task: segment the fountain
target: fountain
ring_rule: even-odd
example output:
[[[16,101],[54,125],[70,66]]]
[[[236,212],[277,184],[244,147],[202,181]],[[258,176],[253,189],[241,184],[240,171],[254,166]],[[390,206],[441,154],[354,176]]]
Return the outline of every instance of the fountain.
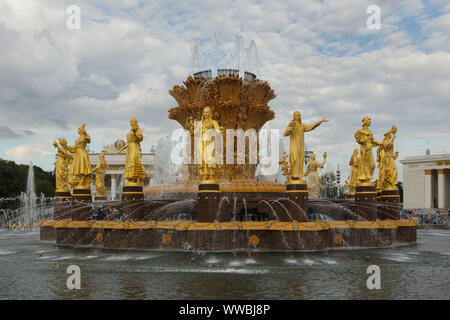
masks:
[[[363,128],[355,134],[356,141],[362,145],[358,171],[352,170],[356,176],[352,178],[354,195],[351,199],[334,199],[308,198],[308,187],[304,179],[304,144],[303,132],[311,131],[328,120],[324,119],[312,125],[302,124],[300,112],[295,113],[285,132],[290,139],[290,154],[285,154],[280,162],[287,184],[256,180],[255,175],[260,159],[256,154],[261,147],[258,135],[263,125],[276,116],[267,103],[276,97],[269,84],[246,72],[244,81],[239,76],[239,70],[222,69],[214,79],[209,69],[184,80],[184,86],[174,86],[169,92],[179,105],[169,110],[169,118],[178,122],[188,134],[185,156],[199,161],[182,164],[176,174],[181,178],[168,177],[165,168],[172,165],[161,157],[160,169],[155,176],[162,184],[143,187],[140,166],[140,142],[143,138],[135,118],[130,121],[132,128],[127,136],[127,163],[121,184],[122,200],[90,202],[90,191],[73,185],[71,199],[64,208],[66,214],[41,222],[41,240],[55,241],[60,245],[137,249],[168,250],[230,251],[273,250],[289,251],[300,250],[324,250],[329,248],[372,247],[390,246],[395,243],[416,243],[417,221],[401,218],[398,191],[394,186],[396,170],[392,165],[394,130],[384,144],[375,140],[369,129],[370,119],[364,117]],[[381,193],[383,197],[378,200],[375,187],[371,181],[373,177],[371,150],[372,146],[383,146],[386,155],[384,159],[387,180]],[[225,153],[207,153],[211,146],[217,146],[209,138],[221,136]],[[88,172],[80,173],[71,168],[68,180],[78,182],[82,178],[89,182]],[[88,135],[81,126],[76,148],[85,148]],[[244,134],[227,135],[230,129]],[[170,152],[163,148],[165,156]],[[68,147],[71,153],[75,147]]]
[[[37,226],[38,223],[43,219],[47,219],[53,216],[54,209],[51,203],[53,199],[45,197],[45,196],[42,192],[38,197],[35,190],[34,168],[32,162],[30,162],[28,168],[27,180],[25,192],[21,192],[19,196],[11,198],[0,198],[0,228],[5,227],[9,229],[22,230],[29,230]]]

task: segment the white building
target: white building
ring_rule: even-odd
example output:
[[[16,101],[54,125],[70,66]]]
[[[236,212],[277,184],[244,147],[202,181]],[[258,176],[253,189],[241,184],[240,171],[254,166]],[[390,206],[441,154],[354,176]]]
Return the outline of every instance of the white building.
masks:
[[[116,195],[121,194],[124,181],[122,177],[124,172],[126,159],[126,152],[119,153],[118,151],[126,142],[119,140],[114,143],[114,144],[104,147],[101,153],[104,155],[108,167],[105,176],[105,185],[107,192],[107,200],[119,200]],[[142,153],[141,161],[145,169],[146,174],[150,175],[154,165],[155,152],[153,148],[149,153]],[[93,169],[99,161],[99,157],[100,153],[89,153],[89,158]],[[93,180],[91,189],[95,194],[95,180]],[[144,185],[149,183],[149,178],[144,179]]]
[[[431,155],[428,149],[426,155],[422,156],[407,157],[401,160],[403,167],[404,208],[450,208],[450,154],[441,154]]]

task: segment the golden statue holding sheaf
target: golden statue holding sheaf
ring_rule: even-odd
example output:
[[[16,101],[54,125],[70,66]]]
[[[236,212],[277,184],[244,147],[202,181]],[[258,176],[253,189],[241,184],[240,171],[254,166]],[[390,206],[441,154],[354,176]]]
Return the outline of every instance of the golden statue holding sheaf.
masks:
[[[73,153],[73,160],[69,172],[69,183],[73,189],[90,189],[90,183],[92,179],[92,171],[91,166],[86,147],[90,143],[91,139],[87,133],[85,129],[85,125],[83,123],[78,129],[79,138],[75,142],[75,146],[67,146],[67,150]]]
[[[108,166],[104,156],[104,154],[100,154],[99,157],[99,161],[93,171],[96,175],[96,185],[95,183],[96,191],[96,197],[106,197],[106,189],[104,179],[106,171]]]
[[[289,124],[284,133],[284,136],[290,136],[290,153],[289,159],[291,171],[291,183],[304,183],[303,179],[305,175],[304,174],[304,150],[305,146],[304,141],[304,133],[311,131],[318,127],[318,126],[324,122],[330,121],[324,118],[317,122],[312,125],[307,125],[302,123],[300,111],[295,111],[293,115],[293,120]]]
[[[212,119],[211,110],[209,107],[204,107],[202,115],[201,120],[198,124],[195,129],[195,135],[197,138],[197,155],[201,157],[201,164],[198,165],[202,179],[202,183],[209,181],[214,181],[216,174],[216,158],[215,141],[213,138],[217,132],[219,135],[221,129],[216,121]]]
[[[59,146],[56,140],[53,142],[53,146],[57,149],[58,153],[57,154],[57,158],[54,164],[55,166],[56,188],[56,192],[69,192],[68,176],[69,174],[69,166],[73,158],[68,149],[67,141],[63,138],[59,138]]]
[[[126,160],[125,169],[123,177],[124,179],[129,180],[123,185],[128,186],[142,186],[142,183],[145,177],[145,170],[142,164],[141,159],[141,148],[140,144],[143,140],[143,135],[141,130],[136,119],[132,118],[130,122],[131,129],[127,135],[127,143],[118,151],[121,152],[126,149],[127,151],[126,156]]]
[[[308,176],[308,191],[310,196],[315,197],[319,197],[320,192],[321,188],[320,178],[318,174],[318,169],[323,167],[326,162],[327,155],[326,151],[323,155],[323,161],[324,162],[320,163],[316,160],[316,155],[314,154],[311,155],[311,159],[309,162],[307,167],[306,176]]]
[[[397,128],[394,124],[389,132],[385,132],[385,137],[383,141],[384,156],[383,163],[383,177],[381,185],[382,190],[397,190],[398,176],[397,167],[396,169],[395,161],[398,157],[399,152],[394,152],[394,141],[396,137]]]
[[[381,143],[374,139],[372,132],[369,128],[371,124],[371,118],[366,116],[362,121],[362,128],[356,132],[354,136],[358,144],[360,144],[360,152],[358,173],[357,182],[357,186],[374,186],[372,181],[375,168],[375,163],[372,151],[372,148],[379,146]]]
[[[351,167],[351,173],[347,183],[346,181],[346,186],[348,190],[351,195],[355,193],[356,189],[357,181],[359,171],[359,160],[358,155],[359,149],[355,148],[351,157],[349,164]]]
[[[385,135],[385,139],[381,145],[377,147],[377,155],[376,159],[378,171],[378,178],[376,184],[376,188],[378,193],[382,191],[382,185],[384,177],[383,178],[384,171],[385,151],[384,146],[384,142],[386,139],[386,133]]]

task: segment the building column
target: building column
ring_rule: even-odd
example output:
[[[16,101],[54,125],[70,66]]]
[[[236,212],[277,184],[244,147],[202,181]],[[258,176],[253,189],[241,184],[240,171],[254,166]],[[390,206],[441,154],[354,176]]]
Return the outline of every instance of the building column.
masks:
[[[116,175],[114,174],[109,175],[111,176],[111,200],[115,200],[116,194]]]
[[[446,188],[445,171],[443,170],[438,170],[438,207],[441,208],[446,208],[447,204],[446,203],[446,195],[447,193]]]
[[[425,208],[431,208],[432,206],[432,171],[430,170],[425,170]]]

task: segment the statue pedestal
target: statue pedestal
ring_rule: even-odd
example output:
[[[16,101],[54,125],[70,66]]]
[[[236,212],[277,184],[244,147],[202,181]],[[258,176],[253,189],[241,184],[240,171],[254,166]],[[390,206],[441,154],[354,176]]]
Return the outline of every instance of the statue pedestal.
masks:
[[[91,219],[92,211],[91,202],[92,204],[92,197],[90,189],[73,189],[72,192],[73,196],[72,197],[72,220],[83,221]]]
[[[216,219],[219,207],[220,197],[221,194],[219,184],[215,183],[202,183],[198,185],[197,204],[197,222],[212,222]]]
[[[123,220],[134,221],[143,221],[145,213],[144,207],[144,198],[143,189],[142,185],[138,186],[128,186],[124,185],[122,193],[122,206]]]
[[[400,209],[401,211],[400,202],[400,196],[398,190],[383,190],[380,195],[379,205],[378,212],[378,219],[382,220],[386,219],[399,220],[400,218]]]
[[[56,220],[71,219],[71,204],[72,196],[70,192],[55,192],[54,205],[54,220]]]
[[[357,186],[355,194],[355,210],[356,214],[360,216],[363,219],[371,221],[375,221],[377,217],[377,192],[375,186]]]
[[[97,196],[96,194],[95,199],[95,201],[106,201],[107,200],[106,196]]]
[[[305,217],[308,218],[308,188],[306,182],[302,181],[298,183],[292,183],[286,184],[286,198],[291,200],[300,206],[303,211],[302,213],[297,210],[291,212],[292,220],[301,221],[305,221]],[[285,222],[290,222],[288,221],[282,221]]]

